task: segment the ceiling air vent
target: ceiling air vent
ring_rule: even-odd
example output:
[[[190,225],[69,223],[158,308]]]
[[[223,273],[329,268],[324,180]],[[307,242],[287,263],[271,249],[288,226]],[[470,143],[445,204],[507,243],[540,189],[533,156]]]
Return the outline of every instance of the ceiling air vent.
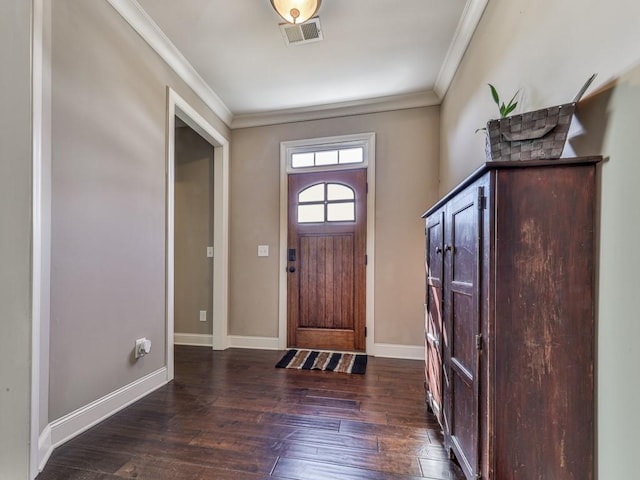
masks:
[[[323,37],[319,17],[315,17],[302,24],[296,25],[285,23],[279,25],[284,39],[287,45],[299,45],[323,40]]]

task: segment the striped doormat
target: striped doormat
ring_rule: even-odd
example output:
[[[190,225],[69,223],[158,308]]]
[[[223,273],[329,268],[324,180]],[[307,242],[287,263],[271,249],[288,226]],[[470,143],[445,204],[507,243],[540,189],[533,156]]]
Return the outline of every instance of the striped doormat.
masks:
[[[361,354],[334,352],[302,350],[293,349],[288,351],[276,365],[276,368],[288,368],[308,370],[321,370],[345,373],[360,374],[364,374],[366,369],[367,361],[367,355]]]

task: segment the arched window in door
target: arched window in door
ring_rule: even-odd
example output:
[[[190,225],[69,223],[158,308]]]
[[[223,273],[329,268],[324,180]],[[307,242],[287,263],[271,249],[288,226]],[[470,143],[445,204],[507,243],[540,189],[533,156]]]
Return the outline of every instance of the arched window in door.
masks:
[[[298,195],[297,218],[299,223],[351,222],[355,222],[355,192],[351,187],[337,183],[319,183],[303,189]]]

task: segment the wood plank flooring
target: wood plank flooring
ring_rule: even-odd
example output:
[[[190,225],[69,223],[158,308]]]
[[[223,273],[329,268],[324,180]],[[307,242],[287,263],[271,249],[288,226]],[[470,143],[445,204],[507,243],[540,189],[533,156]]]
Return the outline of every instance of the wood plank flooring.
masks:
[[[439,480],[460,480],[464,478],[458,466],[448,459],[437,422],[424,405],[423,362],[370,357],[366,375],[358,375],[273,368],[283,352],[233,349],[217,353],[207,348],[178,346],[175,352],[175,380],[55,450],[46,467],[36,480],[100,480],[128,478],[162,480],[198,480],[213,479],[236,480],[404,480],[420,478]]]

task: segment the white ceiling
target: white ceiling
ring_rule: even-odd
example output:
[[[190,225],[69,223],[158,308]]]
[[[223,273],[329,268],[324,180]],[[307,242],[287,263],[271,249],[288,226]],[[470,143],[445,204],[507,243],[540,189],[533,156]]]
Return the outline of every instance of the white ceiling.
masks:
[[[229,110],[231,119],[258,117],[280,112],[315,111],[349,105],[364,105],[402,99],[424,104],[436,103],[444,93],[488,0],[324,0],[318,12],[324,37],[320,42],[291,46],[285,44],[279,26],[282,20],[273,10],[268,0],[136,0],[108,0],[121,14],[125,3],[133,4],[156,31],[155,37],[168,43],[187,66],[193,67],[196,82],[204,83],[196,92],[208,90]],[[138,25],[137,30],[148,40]]]

